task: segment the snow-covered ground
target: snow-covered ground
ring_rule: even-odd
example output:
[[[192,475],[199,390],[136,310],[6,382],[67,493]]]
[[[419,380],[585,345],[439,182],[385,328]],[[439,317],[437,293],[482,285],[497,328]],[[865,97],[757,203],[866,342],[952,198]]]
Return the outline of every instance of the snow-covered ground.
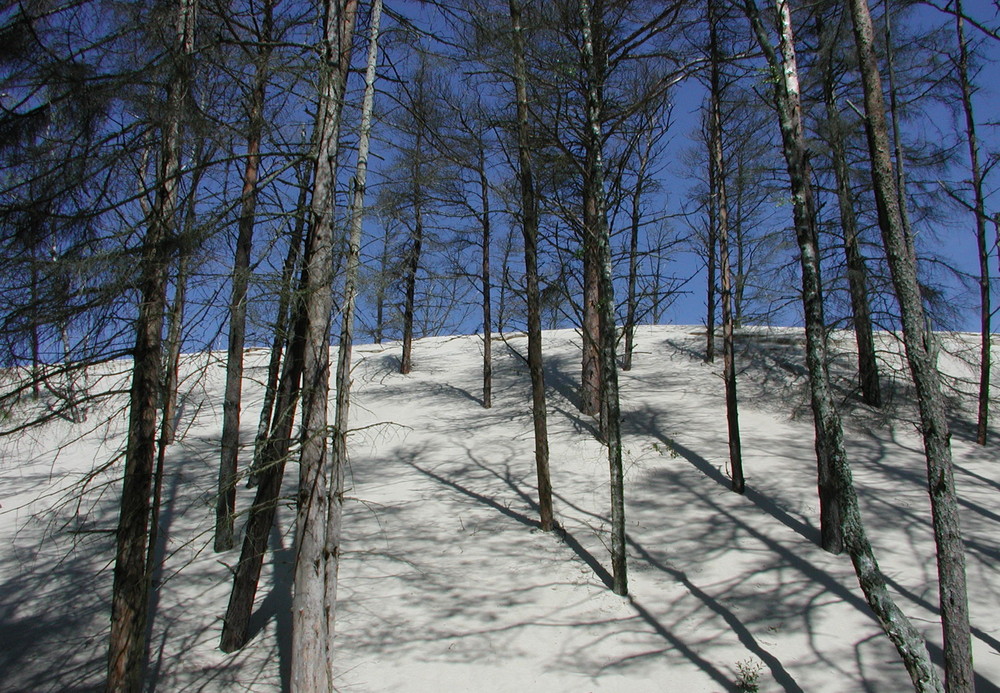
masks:
[[[415,343],[413,374],[398,375],[398,344],[368,345],[356,349],[355,393],[337,617],[338,687],[344,691],[630,691],[725,691],[756,670],[760,691],[903,691],[910,683],[897,655],[869,613],[848,560],[818,549],[813,438],[799,330],[752,330],[741,336],[741,422],[748,489],[744,497],[729,491],[721,366],[702,363],[703,328],[653,327],[639,331],[634,371],[621,374],[631,596],[618,598],[607,588],[609,491],[607,454],[574,404],[580,344],[572,330],[545,334],[552,480],[561,535],[538,531],[527,368],[503,341],[495,341],[494,408],[480,405],[482,341],[478,336],[425,339]],[[0,440],[0,685],[2,691],[79,691],[100,689],[103,680],[120,464],[116,461],[125,425],[121,394],[92,410],[83,425],[62,420]],[[156,576],[148,680],[159,691],[277,691],[287,686],[290,653],[291,508],[282,508],[257,598],[250,645],[230,656],[216,649],[237,551],[218,556],[211,547],[225,354],[190,356],[184,366],[181,439],[170,449],[164,487],[162,571]],[[895,396],[884,413],[868,410],[843,391],[849,448],[865,516],[881,565],[901,605],[941,655],[934,559],[922,454],[904,379],[886,374]],[[1000,691],[1000,480],[995,439],[983,449],[972,443],[971,399],[956,396],[953,446],[966,540],[978,691]],[[255,349],[248,356],[244,439],[253,439],[266,353]],[[125,363],[91,375],[91,388],[121,386]],[[969,380],[974,372],[948,353],[941,360],[952,373]],[[525,353],[524,335],[507,335],[508,346]],[[833,370],[846,374],[851,357],[842,355]],[[240,488],[240,509],[247,509],[253,492]],[[897,364],[890,341],[884,338],[884,359]],[[962,335],[948,345],[961,350]]]

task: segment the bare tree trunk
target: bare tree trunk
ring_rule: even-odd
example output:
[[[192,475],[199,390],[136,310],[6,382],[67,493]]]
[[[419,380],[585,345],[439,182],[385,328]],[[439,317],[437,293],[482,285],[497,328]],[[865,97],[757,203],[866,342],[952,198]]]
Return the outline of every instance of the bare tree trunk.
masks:
[[[350,224],[345,272],[345,280],[341,330],[338,348],[335,412],[332,430],[333,442],[328,484],[325,557],[326,563],[326,586],[324,609],[327,618],[327,637],[332,641],[334,634],[342,519],[344,469],[348,461],[347,438],[349,419],[351,381],[351,365],[356,303],[360,265],[363,214],[378,55],[378,43],[382,6],[382,0],[373,0],[370,21],[370,30],[356,167],[349,213]],[[332,663],[332,642],[328,646]],[[332,686],[333,678],[331,666],[330,681]]]
[[[376,316],[375,334],[374,337],[376,344],[381,344],[384,336],[386,296],[386,286],[390,259],[389,236],[389,231],[387,227],[383,230],[382,247],[379,262],[379,279],[375,288]]]
[[[837,188],[838,207],[844,240],[848,283],[852,309],[852,320],[858,352],[858,367],[860,387],[863,401],[871,406],[880,407],[882,400],[867,288],[867,270],[858,239],[857,224],[844,139],[846,131],[835,102],[833,60],[828,57],[824,63],[824,97],[829,133],[831,155]]]
[[[351,54],[351,40],[357,12],[357,0],[327,0],[324,15],[324,37],[316,127],[316,154],[311,207],[312,224],[307,237],[303,269],[303,313],[305,320],[302,386],[302,417],[292,624],[292,660],[291,690],[296,693],[333,690],[333,633],[328,629],[333,618],[332,604],[336,596],[336,571],[339,547],[330,545],[329,524],[331,502],[338,490],[327,447],[329,375],[329,334],[332,315],[332,291],[334,263],[333,209],[339,127]]]
[[[718,238],[721,279],[721,296],[723,325],[724,375],[728,433],[729,453],[732,491],[742,494],[745,490],[745,483],[742,459],[735,361],[732,284],[729,247],[729,217],[725,166],[723,153],[721,105],[722,91],[720,62],[722,58],[718,47],[717,30],[716,0],[708,0],[710,71],[710,130],[709,134],[710,154],[709,175],[711,192],[709,205],[714,205],[716,226],[714,235]]]
[[[588,151],[594,152],[588,158],[589,176],[595,196],[594,242],[596,259],[599,269],[600,357],[603,407],[605,412],[604,427],[609,459],[611,498],[611,555],[614,593],[624,596],[628,593],[625,526],[624,488],[616,350],[617,334],[615,323],[615,307],[611,269],[611,255],[609,231],[607,227],[602,147],[603,87],[602,66],[605,62],[603,27],[603,1],[580,0],[582,38],[581,47],[581,61],[587,88],[586,106]]]
[[[895,164],[895,174],[896,192],[908,253],[915,266],[917,261],[912,230],[910,222],[906,197],[907,186],[905,168],[905,159],[900,131],[900,110],[898,104],[898,94],[895,83],[895,51],[892,30],[891,13],[886,12],[884,16],[885,51],[890,103],[889,116],[891,120],[892,136]]]
[[[141,301],[137,320],[132,384],[130,390],[130,412],[114,574],[107,691],[140,691],[145,654],[149,578],[146,567],[153,467],[156,450],[156,421],[161,388],[161,354],[167,271],[170,251],[166,241],[174,224],[180,166],[181,122],[190,85],[190,57],[193,52],[197,5],[196,0],[179,0],[172,71],[168,89],[168,110],[163,130],[156,196],[142,248]]]
[[[423,240],[423,218],[419,172],[415,172],[413,176],[413,196],[414,228],[411,235],[411,245],[408,251],[406,268],[404,308],[403,316],[404,320],[400,374],[409,374],[412,370],[412,345],[414,333],[416,290],[417,277],[419,270]],[[416,151],[420,150],[420,140],[421,134],[418,126]]]
[[[184,249],[178,261],[178,266],[174,299],[167,316],[167,332],[163,392],[162,435],[164,444],[168,446],[174,442],[176,432],[177,404],[179,373],[179,364],[182,347],[182,332],[190,259],[190,249]],[[196,171],[193,177],[198,179],[200,171]],[[193,200],[191,214],[193,218]]]
[[[481,280],[483,298],[482,313],[484,339],[483,354],[483,408],[492,408],[492,298],[490,265],[491,253],[491,214],[489,198],[489,183],[486,172],[485,150],[481,144],[478,153],[478,166],[480,182],[480,193],[483,205],[481,225],[482,233],[481,239],[482,249]]]
[[[32,396],[36,401],[41,397],[42,368],[41,362],[40,325],[37,316],[33,310],[30,317],[31,325],[30,331],[31,337],[31,370]],[[39,290],[39,260],[37,256],[37,247],[33,247],[31,251],[31,285],[30,298],[32,305],[37,305]]]
[[[638,276],[639,232],[642,212],[641,203],[645,185],[651,145],[650,141],[651,133],[645,133],[645,145],[639,154],[639,165],[636,177],[636,185],[631,197],[629,253],[629,263],[627,285],[627,312],[624,330],[624,351],[621,370],[627,371],[631,370],[634,346],[634,337],[638,305],[637,286]]]
[[[583,288],[582,350],[581,373],[580,406],[581,413],[592,416],[602,415],[600,394],[601,388],[600,352],[599,273],[599,262],[595,255],[592,238],[597,215],[595,199],[594,183],[585,172],[584,191],[583,270],[584,283]],[[593,157],[593,153],[588,151],[587,157]]]
[[[879,568],[863,526],[848,460],[844,449],[842,424],[831,392],[826,364],[826,343],[815,334],[816,311],[810,305],[818,286],[816,271],[803,259],[802,264],[807,326],[807,359],[812,403],[818,439],[822,436],[826,468],[832,493],[836,494],[839,525],[843,534],[843,545],[852,560],[859,584],[874,614],[899,653],[917,691],[940,691],[940,683],[921,635],[894,603]],[[803,146],[801,117],[798,108],[798,83],[790,9],[787,0],[774,0],[781,37],[782,59],[780,63],[761,21],[755,0],[744,0],[744,8],[771,69],[784,149],[793,188],[794,216],[801,254],[805,257],[811,253],[810,233],[804,228],[813,220],[812,197],[802,170],[809,172]]]
[[[290,343],[294,336],[295,277],[298,269],[301,256],[301,248],[305,234],[309,175],[306,166],[299,168],[299,194],[296,207],[296,218],[283,265],[280,283],[280,292],[274,327],[263,400],[255,438],[253,460],[249,471],[247,485],[251,488],[257,484],[257,472],[261,455],[261,449],[267,439],[278,389],[278,384],[284,346],[286,342]]]
[[[865,99],[866,126],[880,226],[900,310],[907,358],[916,388],[926,455],[928,480],[937,553],[940,602],[944,638],[945,682],[949,692],[972,692],[974,684],[964,553],[953,473],[949,426],[936,363],[935,348],[923,308],[912,249],[908,244],[902,219],[899,194],[895,188],[881,80],[875,49],[870,11],[866,0],[849,0],[859,58]]]
[[[257,491],[247,519],[244,540],[222,629],[220,648],[227,653],[243,647],[247,640],[247,631],[267,544],[268,535],[274,523],[284,472],[290,449],[296,405],[299,394],[302,370],[304,325],[299,296],[295,302],[288,352],[283,364],[281,378],[276,388],[274,412],[274,420],[265,439],[256,447],[254,464],[257,481]]]
[[[520,187],[522,214],[522,233],[524,244],[528,318],[528,362],[532,388],[532,415],[534,431],[536,471],[539,499],[540,525],[544,531],[549,531],[554,527],[547,430],[547,417],[542,352],[541,313],[537,269],[537,250],[539,215],[531,158],[527,92],[527,72],[524,57],[524,41],[520,0],[508,0],[513,36],[513,54],[518,130],[518,176]]]
[[[716,307],[717,239],[716,233],[717,225],[714,206],[709,200],[708,207],[707,252],[706,269],[706,348],[704,360],[707,363],[714,363],[716,352],[715,341]]]
[[[234,520],[240,439],[240,419],[247,307],[246,303],[257,199],[257,184],[260,161],[260,148],[264,123],[264,108],[269,69],[274,0],[265,0],[263,8],[263,19],[253,88],[248,109],[249,122],[247,136],[247,148],[236,246],[233,265],[225,391],[223,403],[223,418],[214,550],[226,551],[234,547]]]
[[[745,0],[744,6],[774,76],[774,92],[793,203],[793,220],[799,251],[803,290],[802,294],[805,321],[807,369],[810,375],[811,401],[815,428],[820,508],[821,542],[824,549],[834,554],[843,551],[839,502],[831,467],[834,442],[831,417],[835,411],[835,405],[829,391],[828,361],[818,239],[815,224],[815,206],[811,184],[811,171],[802,123],[798,79],[790,12],[787,0],[774,0],[778,15],[781,54],[779,58],[759,17],[755,0]]]
[[[968,45],[965,39],[962,0],[956,0],[955,10],[957,39],[959,44],[958,75],[966,124],[966,136],[970,159],[970,164],[979,266],[981,341],[977,423],[977,443],[984,446],[987,442],[989,418],[991,355],[991,317],[989,250],[987,244],[986,219],[982,170],[980,165],[977,132],[972,100],[972,91],[968,71]]]

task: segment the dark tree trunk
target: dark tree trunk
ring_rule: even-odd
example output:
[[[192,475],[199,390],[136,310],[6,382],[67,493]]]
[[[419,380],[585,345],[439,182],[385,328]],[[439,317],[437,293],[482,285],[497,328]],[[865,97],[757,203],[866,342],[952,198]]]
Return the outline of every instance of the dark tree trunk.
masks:
[[[707,363],[714,363],[716,352],[715,341],[716,307],[717,302],[716,293],[717,255],[717,224],[714,205],[709,199],[708,206],[707,252],[706,265],[706,348],[704,360]]]
[[[226,653],[244,647],[248,635],[247,631],[267,544],[267,538],[274,523],[284,472],[290,449],[296,405],[299,393],[302,370],[304,324],[300,305],[296,302],[288,352],[284,362],[281,377],[276,389],[274,408],[274,420],[266,437],[256,449],[254,465],[257,479],[257,491],[248,516],[240,559],[236,569],[228,607],[224,618],[220,647]]]
[[[955,10],[957,39],[959,44],[958,75],[966,127],[966,138],[969,151],[971,178],[979,268],[981,340],[977,422],[977,443],[984,446],[987,442],[989,418],[991,355],[991,318],[989,251],[987,243],[986,218],[982,169],[980,165],[977,131],[972,99],[973,90],[969,78],[969,63],[968,45],[965,39],[962,0],[956,0]]]
[[[907,358],[916,389],[926,456],[928,481],[937,554],[940,602],[943,630],[946,687],[949,692],[972,692],[974,685],[964,552],[954,480],[948,421],[936,363],[936,349],[923,308],[912,247],[908,244],[901,213],[901,203],[893,175],[885,107],[869,8],[866,0],[849,0],[865,95],[866,126],[880,228],[899,305]]]
[[[885,13],[884,18],[885,51],[890,103],[889,116],[891,120],[892,136],[895,164],[895,180],[897,201],[908,254],[915,266],[917,262],[913,236],[906,199],[906,189],[907,189],[903,143],[900,131],[900,124],[901,118],[895,79],[895,51],[892,30],[891,13]]]
[[[486,173],[485,150],[481,145],[478,154],[478,166],[480,182],[480,192],[483,207],[481,224],[482,234],[481,239],[482,249],[481,282],[483,299],[482,313],[484,339],[483,354],[483,408],[492,408],[492,297],[490,263],[491,247],[491,214],[489,198],[489,183]]]
[[[639,155],[639,165],[636,178],[636,185],[631,197],[629,252],[629,263],[627,283],[627,311],[624,329],[624,352],[622,362],[622,370],[631,371],[634,346],[634,336],[636,324],[638,304],[637,288],[638,276],[639,236],[642,210],[641,203],[645,185],[651,145],[650,144],[651,132],[643,135],[646,143]]]
[[[601,414],[601,381],[599,337],[600,332],[599,293],[600,268],[594,245],[595,226],[597,218],[595,183],[589,173],[584,173],[583,226],[583,292],[582,345],[580,409],[583,414],[597,416]],[[589,146],[586,155],[589,160],[596,155]]]
[[[713,234],[718,238],[721,279],[721,296],[723,325],[724,377],[728,431],[729,453],[732,491],[742,494],[745,490],[745,483],[742,460],[735,362],[733,304],[729,246],[729,217],[725,165],[723,153],[721,103],[723,86],[721,82],[721,57],[717,36],[717,12],[716,0],[708,0],[708,9],[710,69],[710,122],[709,129],[710,161],[709,165],[710,199],[709,204],[714,206],[715,229]]]
[[[532,415],[534,431],[536,471],[539,499],[540,525],[544,531],[550,531],[554,526],[547,432],[547,418],[542,349],[541,313],[537,271],[538,205],[530,154],[530,137],[527,94],[527,73],[524,57],[524,39],[519,0],[508,0],[514,41],[513,54],[518,130],[518,175],[521,199],[528,314],[528,363],[532,386]]]
[[[107,691],[137,691],[141,690],[147,628],[149,577],[146,568],[154,457],[156,453],[156,418],[161,395],[162,335],[170,250],[166,241],[172,232],[180,171],[181,123],[190,85],[190,57],[193,52],[197,3],[193,0],[178,0],[172,76],[167,88],[168,102],[163,131],[156,194],[143,244],[140,286],[141,298],[136,325],[136,340],[133,352],[133,376],[130,391],[130,411],[114,574],[107,686]]]
[[[414,327],[417,277],[419,271],[423,240],[423,213],[421,201],[422,195],[419,166],[417,165],[413,177],[413,197],[414,227],[412,231],[410,241],[411,245],[407,255],[403,320],[402,352],[400,366],[400,374],[409,374],[412,370],[412,344],[414,336]],[[416,150],[420,150],[420,130],[418,126]]]
[[[240,419],[247,307],[246,303],[257,198],[257,185],[260,160],[260,148],[264,123],[264,110],[271,45],[273,0],[266,0],[263,9],[263,20],[256,66],[254,84],[247,110],[248,114],[247,148],[237,238],[233,264],[225,392],[223,403],[223,421],[214,549],[218,551],[226,551],[234,547],[234,520],[240,439]]]
[[[300,269],[299,265],[307,221],[307,204],[309,175],[306,166],[299,168],[299,193],[296,208],[295,222],[282,268],[278,302],[263,398],[254,445],[253,461],[249,471],[247,485],[252,488],[257,484],[257,474],[262,448],[268,436],[277,394],[284,346],[294,338],[294,317],[292,313],[295,302],[295,276]]]
[[[858,366],[860,386],[863,401],[871,406],[880,407],[882,402],[867,287],[867,270],[858,238],[858,231],[845,144],[846,129],[841,119],[835,98],[835,82],[832,58],[826,58],[824,65],[824,98],[827,118],[831,156],[837,189],[838,207],[844,241],[849,292],[851,298],[852,318],[858,355]],[[834,35],[830,40],[837,40]]]

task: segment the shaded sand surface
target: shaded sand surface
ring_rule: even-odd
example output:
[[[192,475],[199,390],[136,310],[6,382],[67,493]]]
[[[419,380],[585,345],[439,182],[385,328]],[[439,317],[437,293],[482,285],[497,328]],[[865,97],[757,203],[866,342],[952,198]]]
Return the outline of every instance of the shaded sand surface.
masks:
[[[413,374],[398,375],[398,344],[357,347],[336,638],[339,691],[631,691],[728,691],[755,672],[760,691],[893,692],[909,689],[908,676],[865,605],[849,561],[819,549],[813,439],[799,330],[749,330],[739,336],[741,411],[747,494],[730,492],[721,366],[702,363],[703,328],[653,327],[639,330],[634,370],[621,374],[630,598],[610,593],[608,461],[591,419],[578,414],[579,339],[572,330],[545,334],[552,481],[560,533],[539,531],[524,335],[495,340],[494,407],[481,407],[481,337],[424,338],[415,344]],[[88,691],[102,688],[124,428],[122,394],[93,407],[83,425],[60,420],[0,441],[0,691]],[[249,646],[229,656],[216,649],[237,551],[218,556],[211,547],[225,354],[189,356],[184,364],[179,439],[168,454],[147,680],[159,691],[279,691],[286,688],[290,663],[290,580],[294,558],[291,504],[282,506],[258,594]],[[869,531],[893,593],[941,658],[934,557],[921,444],[895,344],[882,334],[886,386],[893,397],[883,411],[868,410],[851,393],[849,338],[836,337],[844,353],[832,365],[841,387],[849,449]],[[1000,480],[996,434],[985,449],[972,444],[973,335],[949,335],[941,364],[953,377],[954,453],[966,541],[978,692],[1000,691]],[[243,443],[252,442],[267,354],[253,349],[248,356]],[[92,390],[122,388],[127,363],[91,375]],[[289,465],[285,487],[290,498],[298,468]],[[240,487],[239,511],[247,510],[253,493]]]

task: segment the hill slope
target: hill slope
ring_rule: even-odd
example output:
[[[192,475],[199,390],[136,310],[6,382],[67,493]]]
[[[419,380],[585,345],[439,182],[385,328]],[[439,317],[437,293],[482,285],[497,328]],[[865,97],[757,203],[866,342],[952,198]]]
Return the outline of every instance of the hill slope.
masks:
[[[719,367],[700,362],[701,339],[693,328],[655,327],[640,330],[634,371],[622,374],[631,598],[622,600],[607,589],[608,471],[605,451],[573,404],[580,346],[571,330],[545,334],[555,512],[565,532],[551,535],[537,530],[528,371],[510,348],[497,341],[493,409],[479,406],[481,338],[434,338],[416,343],[412,375],[398,375],[397,345],[363,345],[356,350],[355,397],[338,612],[339,687],[346,691],[731,691],[742,670],[758,670],[761,691],[900,691],[909,688],[908,677],[865,605],[848,560],[817,548],[814,451],[797,330],[750,332],[742,337],[741,416],[748,490],[743,498],[728,491],[726,432]],[[115,527],[119,466],[100,469],[122,444],[123,416],[107,417],[124,402],[119,395],[79,425],[61,421],[4,443],[0,460],[0,690],[93,690],[103,681],[113,551],[108,529]],[[162,569],[155,598],[149,677],[161,691],[281,691],[288,669],[292,510],[283,508],[271,540],[275,558],[265,569],[253,622],[254,640],[241,652],[227,656],[216,649],[235,554],[213,555],[210,537],[224,375],[220,354],[189,357],[181,411],[183,439],[171,449],[165,483]],[[867,411],[845,393],[850,451],[864,511],[882,566],[906,611],[939,652],[934,565],[920,441],[907,421],[906,389],[900,384],[890,414]],[[964,514],[979,691],[1000,689],[1000,555],[995,442],[983,449],[969,443],[963,410],[956,407],[955,461]],[[247,382],[244,439],[251,440],[261,388]],[[247,378],[260,377],[267,354],[252,351]],[[110,374],[92,386],[111,387],[124,376]],[[513,335],[509,347],[525,352],[525,337]],[[240,489],[241,510],[249,504],[250,492]],[[945,359],[957,374],[965,367],[957,360]]]

